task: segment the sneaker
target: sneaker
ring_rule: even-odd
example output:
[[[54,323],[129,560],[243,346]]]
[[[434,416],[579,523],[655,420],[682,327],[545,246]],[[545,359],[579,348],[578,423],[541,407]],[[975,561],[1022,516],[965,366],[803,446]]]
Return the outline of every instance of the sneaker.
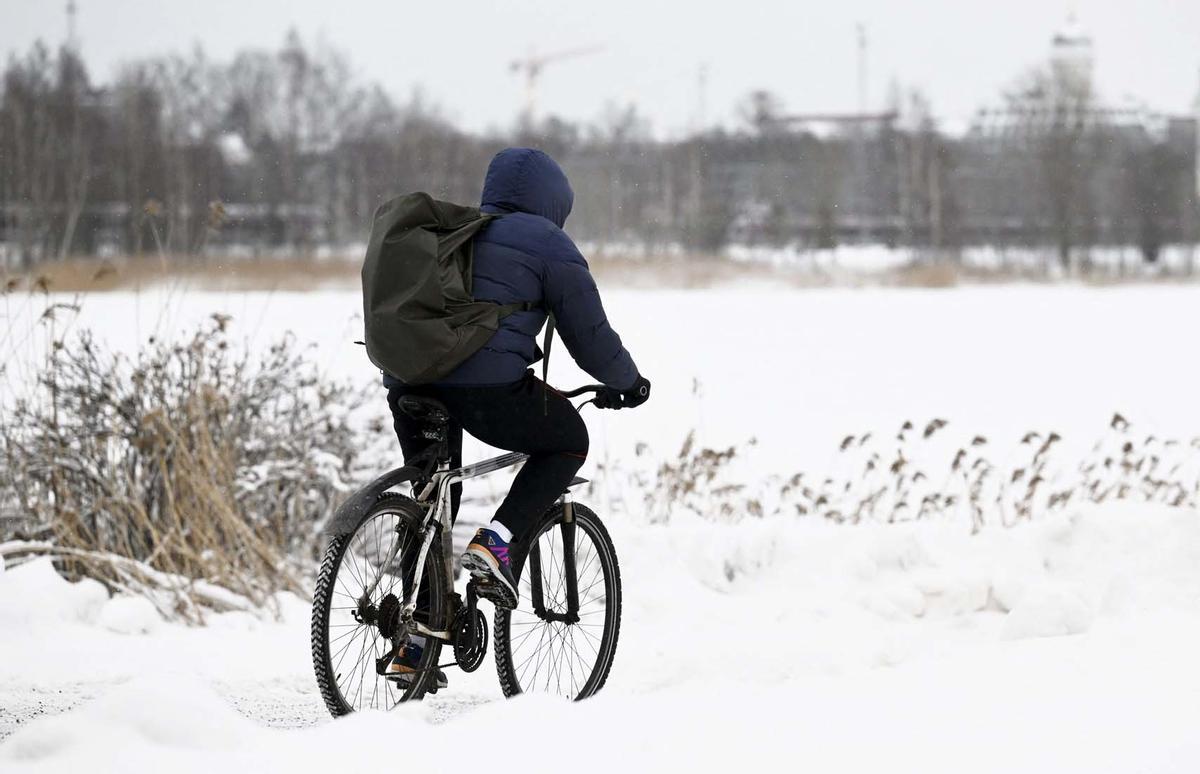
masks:
[[[407,688],[416,677],[423,653],[423,647],[414,643],[406,643],[393,658],[384,676],[400,687]],[[435,667],[433,677],[426,689],[432,693],[448,686],[448,680],[443,670]]]
[[[499,608],[514,609],[518,602],[517,585],[512,574],[509,556],[509,546],[501,537],[491,530],[480,528],[468,545],[462,557],[462,564],[471,574],[479,596],[490,601]]]

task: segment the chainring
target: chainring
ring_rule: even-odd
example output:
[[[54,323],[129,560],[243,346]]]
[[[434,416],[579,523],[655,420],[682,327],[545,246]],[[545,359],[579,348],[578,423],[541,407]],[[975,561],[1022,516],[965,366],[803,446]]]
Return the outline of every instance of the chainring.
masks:
[[[473,672],[482,664],[488,648],[489,636],[486,618],[481,610],[475,609],[472,617],[470,608],[463,606],[455,616],[453,630],[453,651],[458,666],[465,672]]]

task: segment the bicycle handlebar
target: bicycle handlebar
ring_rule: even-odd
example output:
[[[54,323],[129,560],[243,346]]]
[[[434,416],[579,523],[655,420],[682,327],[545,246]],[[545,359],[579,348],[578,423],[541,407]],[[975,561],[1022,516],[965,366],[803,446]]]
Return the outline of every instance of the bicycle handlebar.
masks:
[[[580,396],[586,393],[590,393],[597,394],[602,390],[606,389],[605,385],[597,384],[593,384],[591,385],[585,385],[570,391],[563,392],[562,395],[567,398],[572,398]]]

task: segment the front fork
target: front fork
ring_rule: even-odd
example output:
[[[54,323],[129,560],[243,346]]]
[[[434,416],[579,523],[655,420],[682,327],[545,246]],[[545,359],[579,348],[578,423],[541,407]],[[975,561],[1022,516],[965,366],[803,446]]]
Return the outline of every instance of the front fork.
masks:
[[[572,624],[579,623],[578,579],[576,569],[575,538],[576,524],[573,511],[573,503],[568,492],[562,497],[563,518],[559,526],[562,538],[563,555],[562,562],[566,588],[565,611],[546,609],[545,600],[540,542],[535,536],[528,555],[531,589],[531,599],[534,612],[541,620]]]

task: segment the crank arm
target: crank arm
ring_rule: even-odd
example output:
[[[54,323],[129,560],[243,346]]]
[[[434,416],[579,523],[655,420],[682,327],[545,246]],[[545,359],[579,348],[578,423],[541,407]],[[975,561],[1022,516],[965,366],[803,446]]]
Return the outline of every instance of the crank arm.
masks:
[[[445,641],[449,641],[454,637],[451,632],[433,630],[427,627],[422,623],[414,621],[412,625],[413,630],[422,635]]]

